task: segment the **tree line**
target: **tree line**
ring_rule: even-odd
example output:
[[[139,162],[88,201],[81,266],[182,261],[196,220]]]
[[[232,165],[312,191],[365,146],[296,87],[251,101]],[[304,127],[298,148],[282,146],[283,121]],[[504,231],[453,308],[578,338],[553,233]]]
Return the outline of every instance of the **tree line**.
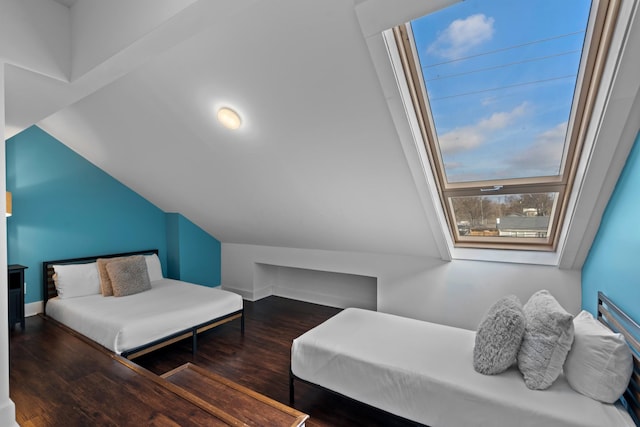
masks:
[[[484,226],[495,227],[496,219],[508,216],[551,216],[551,212],[553,208],[554,200],[553,193],[534,193],[530,194],[523,194],[500,196],[474,196],[458,197],[452,198],[452,205],[458,224],[465,223],[472,227],[477,226]]]

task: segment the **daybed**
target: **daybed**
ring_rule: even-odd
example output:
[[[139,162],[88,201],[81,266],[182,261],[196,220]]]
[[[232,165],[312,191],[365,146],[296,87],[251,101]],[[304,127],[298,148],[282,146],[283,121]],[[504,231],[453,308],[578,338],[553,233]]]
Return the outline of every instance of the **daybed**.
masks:
[[[191,336],[194,355],[197,348],[197,334],[235,319],[241,319],[241,330],[244,334],[243,302],[239,295],[226,291],[162,277],[162,272],[156,250],[150,250],[43,262],[43,292],[46,315],[87,337],[117,354],[131,359]],[[71,296],[64,297],[58,295],[55,282],[56,268],[61,272],[67,266],[87,267],[98,259],[121,258],[143,254],[148,267],[150,289],[124,296],[104,296],[99,292],[77,292],[73,289],[66,288],[67,296],[71,290]]]
[[[294,402],[294,380],[300,380],[383,410],[409,420],[434,427],[461,426],[568,426],[576,427],[635,426],[630,413],[638,415],[637,390],[628,390],[625,395],[629,411],[619,401],[615,404],[604,404],[573,390],[562,373],[547,390],[532,390],[527,387],[516,365],[498,375],[484,375],[474,371],[473,356],[476,332],[367,310],[348,308],[294,340],[292,346],[290,378],[290,401]],[[599,320],[627,337],[627,341],[638,352],[640,347],[633,337],[639,334],[640,328],[603,295],[599,295]],[[629,387],[637,387],[638,353],[633,353],[636,369]]]

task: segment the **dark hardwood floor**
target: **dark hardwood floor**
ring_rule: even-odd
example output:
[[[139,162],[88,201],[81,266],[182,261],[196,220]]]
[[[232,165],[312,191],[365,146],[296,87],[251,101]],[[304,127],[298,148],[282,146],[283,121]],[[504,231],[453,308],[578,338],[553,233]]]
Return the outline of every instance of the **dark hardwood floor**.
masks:
[[[51,322],[37,316],[28,318],[24,333],[18,328],[10,334],[10,396],[15,403],[18,421],[23,426],[115,425],[119,426],[172,425],[216,425],[206,415],[169,392],[142,380],[138,374]],[[291,343],[293,339],[337,313],[338,309],[277,297],[269,297],[253,303],[245,301],[245,335],[240,335],[240,321],[231,322],[203,334],[199,340],[198,354],[192,356],[189,340],[180,342],[134,360],[136,364],[158,375],[190,362],[285,404],[289,400],[288,378]],[[408,426],[412,423],[297,381],[295,408],[310,415],[307,426]]]

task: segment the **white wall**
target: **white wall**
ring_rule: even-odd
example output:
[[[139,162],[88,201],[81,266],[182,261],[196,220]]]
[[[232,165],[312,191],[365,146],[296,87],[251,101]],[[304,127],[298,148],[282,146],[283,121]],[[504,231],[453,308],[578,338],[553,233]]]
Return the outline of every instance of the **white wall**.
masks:
[[[579,271],[563,270],[548,266],[457,260],[447,262],[432,258],[381,254],[296,249],[222,243],[222,288],[237,291],[250,301],[272,294],[271,288],[265,288],[263,265],[280,266],[322,271],[352,274],[377,278],[377,310],[469,329],[475,329],[483,314],[496,299],[507,294],[516,294],[523,303],[537,290],[548,289],[568,311],[575,314],[580,310],[581,294],[581,276]],[[296,274],[296,280],[301,283],[305,281],[304,273]],[[308,281],[315,281],[310,272]],[[319,300],[311,302],[323,303]]]
[[[54,1],[32,0],[0,0],[0,59],[3,63],[7,63],[63,81],[68,81],[71,57],[69,44],[70,34],[70,17],[68,8]]]
[[[9,397],[9,357],[8,314],[8,291],[7,274],[0,274],[0,426],[12,426],[17,425],[15,421],[15,408],[14,404]],[[0,270],[7,272],[6,218],[2,217],[0,228]],[[5,122],[4,105],[4,75],[5,65],[0,59],[0,132],[4,135]],[[0,189],[6,188],[6,168],[5,157],[4,136],[0,157]],[[5,211],[5,198],[0,198],[0,213]]]
[[[72,80],[77,78],[153,31],[163,23],[194,2],[196,0],[140,0],[133,2],[126,0],[111,0],[107,2],[100,0],[84,0],[75,4],[71,9],[72,23],[71,47],[72,53]]]
[[[379,310],[450,325],[475,330],[481,318],[491,304],[504,295],[515,294],[524,304],[534,292],[543,289],[549,290],[569,313],[577,314],[580,310],[581,298],[581,275],[579,271],[563,270],[548,266],[477,261],[454,260],[450,262],[439,262],[429,261],[404,275],[389,277],[382,282],[379,291]]]

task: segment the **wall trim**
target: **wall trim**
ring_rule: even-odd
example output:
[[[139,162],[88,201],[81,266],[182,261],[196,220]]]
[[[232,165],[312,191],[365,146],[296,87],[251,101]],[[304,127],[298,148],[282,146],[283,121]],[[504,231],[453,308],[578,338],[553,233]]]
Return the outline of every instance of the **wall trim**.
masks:
[[[272,286],[267,286],[259,289],[254,290],[253,294],[255,299],[253,300],[256,301],[265,298],[269,296],[274,295],[274,287]]]
[[[344,308],[353,307],[366,308],[372,310],[377,310],[377,303],[375,307],[365,307],[360,301],[344,297],[319,293],[296,289],[284,286],[275,286],[273,289],[273,295],[306,302],[337,308]]]
[[[271,292],[271,288],[269,288],[269,293],[264,295],[263,296],[261,291],[255,291],[243,289],[222,285],[221,289],[241,295],[243,299],[249,301],[254,302],[258,300],[268,296],[272,294]]]
[[[25,304],[25,317],[29,317],[34,316],[40,313],[44,313],[44,304],[42,300],[37,302],[29,303]]]
[[[9,427],[17,427],[19,426],[15,420],[15,403],[10,399],[8,399],[3,402],[0,402],[0,424],[5,425]]]

